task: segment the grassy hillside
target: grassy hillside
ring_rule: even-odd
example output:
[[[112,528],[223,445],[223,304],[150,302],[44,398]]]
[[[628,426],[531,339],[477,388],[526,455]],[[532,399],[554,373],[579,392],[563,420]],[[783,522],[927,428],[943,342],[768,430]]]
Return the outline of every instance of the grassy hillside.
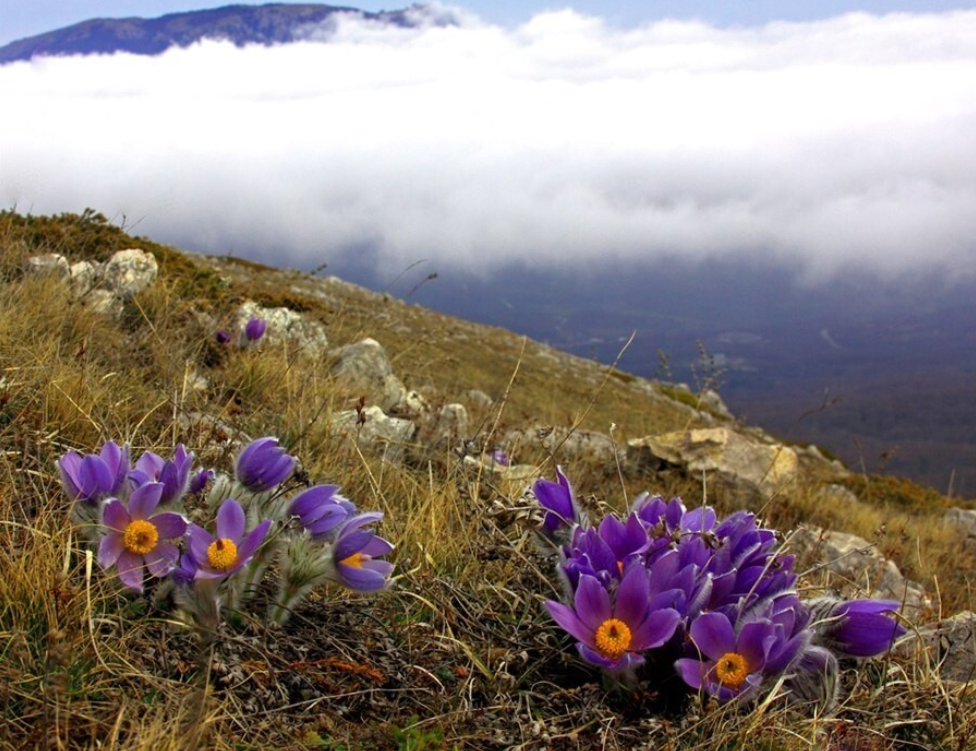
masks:
[[[223,348],[213,338],[244,300],[289,308],[324,324],[332,347],[372,337],[387,349],[398,377],[434,405],[466,400],[474,388],[492,397],[491,406],[472,406],[471,446],[491,448],[508,429],[553,427],[612,433],[615,441],[706,424],[692,397],[495,329],[456,320],[341,282],[226,258],[200,258],[126,234],[96,214],[29,218],[2,211],[0,222],[0,748],[219,749],[318,748],[322,749],[857,748],[971,748],[976,746],[976,701],[971,685],[944,684],[932,666],[897,657],[844,671],[847,698],[830,716],[802,715],[777,700],[752,708],[706,701],[668,702],[666,686],[634,696],[603,690],[598,672],[583,663],[541,605],[558,592],[529,532],[493,510],[516,503],[526,482],[502,483],[462,462],[452,450],[412,446],[406,462],[388,462],[340,436],[331,417],[359,400],[334,382],[328,356],[309,361],[287,347]],[[204,465],[230,470],[229,434],[274,435],[300,460],[306,481],[335,483],[361,507],[385,512],[381,533],[395,544],[396,581],[372,598],[319,587],[281,629],[242,613],[203,646],[160,598],[131,596],[100,571],[72,523],[55,462],[67,449],[91,452],[108,439],[167,456],[182,441]],[[827,506],[817,494],[821,484],[838,480],[825,472],[781,493],[761,511],[767,523],[786,530],[803,520],[876,540],[884,554],[937,594],[935,616],[976,609],[974,556],[963,549],[959,532],[940,521],[946,499],[897,478],[848,476],[857,503]],[[24,274],[26,258],[55,251],[72,261],[106,259],[116,250],[133,247],[153,252],[161,270],[156,284],[127,302],[118,318],[95,312],[53,276]],[[559,462],[588,503],[621,509],[642,489],[730,510],[695,478],[678,473],[633,475],[550,452],[529,440],[519,456],[550,478]],[[804,584],[817,587],[817,571]]]

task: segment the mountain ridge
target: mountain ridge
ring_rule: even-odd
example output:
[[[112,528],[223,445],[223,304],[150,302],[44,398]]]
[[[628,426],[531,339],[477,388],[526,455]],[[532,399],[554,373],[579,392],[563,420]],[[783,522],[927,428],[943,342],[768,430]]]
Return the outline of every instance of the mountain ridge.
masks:
[[[417,25],[417,13],[423,13],[424,6],[416,5],[400,10],[367,12],[346,5],[269,3],[261,5],[232,4],[210,9],[173,13],[157,17],[94,18],[41,34],[14,41],[0,47],[0,64],[31,60],[36,56],[59,57],[75,55],[110,54],[121,52],[140,55],[157,55],[173,47],[186,47],[205,39],[230,41],[237,46],[256,44],[267,46],[300,41],[306,37],[306,29],[331,22],[337,15],[351,14],[365,20],[408,28]],[[450,14],[434,18],[433,23],[450,24]],[[430,14],[424,14],[424,22],[431,22]]]

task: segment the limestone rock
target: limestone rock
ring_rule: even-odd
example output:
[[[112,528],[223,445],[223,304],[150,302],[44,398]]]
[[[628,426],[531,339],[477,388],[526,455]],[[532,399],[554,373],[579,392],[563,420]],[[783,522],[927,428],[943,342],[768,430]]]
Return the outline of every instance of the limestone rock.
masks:
[[[406,391],[403,385],[393,372],[392,366],[382,345],[371,337],[358,342],[344,346],[333,352],[337,360],[331,371],[341,386],[356,395],[365,396],[367,404],[379,407],[384,413],[394,411],[404,400]]]
[[[95,288],[99,280],[98,276],[99,272],[95,265],[88,261],[80,261],[71,265],[70,270],[70,278],[72,289],[72,293],[75,298],[82,298]]]
[[[404,390],[401,400],[390,409],[391,413],[399,417],[410,419],[416,419],[431,412],[431,408],[428,402],[419,392],[411,390],[409,391]]]
[[[960,531],[964,538],[964,544],[968,547],[976,548],[976,510],[959,508],[950,508],[945,513],[944,517],[946,521],[955,528]]]
[[[493,406],[494,402],[490,396],[481,390],[475,389],[469,389],[465,395],[468,401],[469,406],[473,409],[482,410],[488,410]]]
[[[469,419],[467,410],[462,404],[452,403],[443,406],[437,413],[430,416],[422,431],[424,445],[438,449],[460,445],[467,438],[469,429]]]
[[[943,680],[965,683],[976,680],[976,613],[965,611],[943,620],[920,628],[915,636],[907,637],[905,641],[900,647],[901,650],[914,648],[923,652],[930,664],[936,666]]]
[[[360,413],[354,410],[339,412],[333,419],[333,425],[338,434],[379,451],[384,458],[391,461],[398,459],[413,437],[417,427],[409,420],[388,416],[376,405],[367,407],[362,410],[364,421],[360,421]]]
[[[766,443],[724,427],[679,431],[636,439],[628,442],[627,457],[629,463],[639,469],[661,469],[669,466],[680,467],[693,474],[704,472],[727,482],[734,489],[738,489],[742,501],[749,502],[755,499],[750,497],[757,490],[763,497],[769,497],[796,479],[799,465],[796,452],[790,448],[776,443]]]
[[[53,274],[59,278],[67,278],[70,274],[70,267],[68,261],[61,254],[49,253],[30,257],[26,261],[25,269],[28,274],[37,275]]]
[[[126,300],[131,298],[151,286],[155,281],[158,275],[158,265],[154,255],[139,249],[128,249],[114,253],[102,270],[101,286],[114,295],[117,299]]]
[[[594,431],[578,430],[571,431],[565,428],[545,426],[512,431],[507,434],[501,444],[507,447],[529,446],[542,444],[546,450],[556,456],[558,461],[564,463],[580,461],[596,466],[614,467],[623,453],[617,449],[611,437]]]
[[[787,551],[797,554],[800,563],[794,569],[815,568],[825,573],[824,586],[835,589],[846,597],[869,597],[895,600],[902,603],[902,612],[910,618],[915,619],[932,609],[932,599],[921,585],[906,578],[894,562],[884,557],[873,544],[855,535],[839,532],[826,531],[818,527],[803,525],[788,537]]]

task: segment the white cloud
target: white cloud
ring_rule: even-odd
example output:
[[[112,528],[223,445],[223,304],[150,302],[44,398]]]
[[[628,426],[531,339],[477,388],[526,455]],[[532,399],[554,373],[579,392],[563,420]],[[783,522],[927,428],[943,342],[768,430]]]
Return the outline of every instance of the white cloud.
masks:
[[[623,32],[597,20],[566,11],[541,15],[511,31],[465,16],[461,27],[406,30],[346,21],[301,43],[265,49],[210,42],[151,58],[124,55],[43,60],[0,67],[0,205],[39,214],[88,208],[140,222],[138,232],[186,247],[242,254],[306,268],[369,244],[392,269],[422,258],[488,268],[512,259],[543,265],[599,256],[704,259],[741,253],[789,261],[814,280],[857,269],[888,279],[921,270],[976,275],[976,12],[887,16],[849,15],[823,22],[726,29],[673,20]]]

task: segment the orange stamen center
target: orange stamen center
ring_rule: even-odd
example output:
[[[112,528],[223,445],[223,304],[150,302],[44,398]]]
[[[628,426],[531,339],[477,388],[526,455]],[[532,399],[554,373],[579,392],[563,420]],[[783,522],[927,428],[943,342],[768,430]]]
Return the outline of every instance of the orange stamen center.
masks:
[[[233,567],[237,562],[238,557],[236,544],[232,540],[224,538],[218,538],[208,547],[207,554],[209,564],[214,569],[220,571],[226,571]]]
[[[741,655],[733,652],[729,652],[722,655],[716,663],[714,669],[715,676],[722,685],[733,690],[738,690],[745,681],[748,675],[748,669],[745,658]]]
[[[133,520],[127,526],[123,534],[123,546],[126,551],[138,555],[145,555],[155,549],[159,539],[158,530],[152,522],[145,520]]]
[[[361,570],[363,562],[366,558],[362,553],[357,552],[339,561],[340,565],[346,565]]]
[[[595,645],[598,652],[609,660],[617,660],[626,652],[632,642],[632,635],[630,629],[622,620],[611,618],[603,622],[595,632]]]

